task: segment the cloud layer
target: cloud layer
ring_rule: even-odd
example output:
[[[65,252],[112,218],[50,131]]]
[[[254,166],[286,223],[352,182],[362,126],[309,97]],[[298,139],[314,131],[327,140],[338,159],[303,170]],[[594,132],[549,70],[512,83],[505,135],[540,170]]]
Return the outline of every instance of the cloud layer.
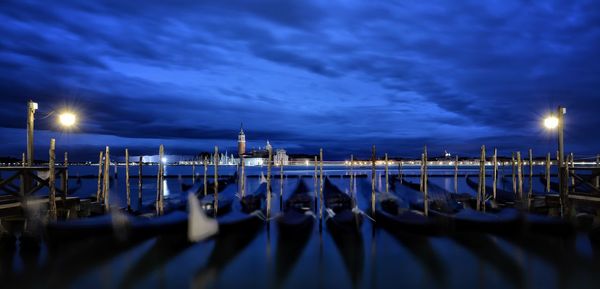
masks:
[[[48,138],[57,135],[59,147],[77,151],[81,158],[92,156],[104,145],[132,148],[149,154],[158,143],[168,143],[172,152],[192,154],[219,145],[233,150],[239,124],[243,122],[251,146],[263,146],[266,139],[293,152],[313,152],[321,146],[336,159],[351,153],[368,155],[371,143],[394,155],[415,156],[424,144],[436,153],[446,149],[463,155],[476,153],[480,145],[497,146],[502,152],[532,148],[539,154],[555,150],[554,137],[540,129],[540,118],[559,104],[567,106],[567,149],[584,155],[596,153],[600,148],[600,139],[594,132],[599,125],[600,87],[600,12],[591,0],[568,3],[532,3],[528,1],[425,1],[260,1],[145,1],[145,5],[113,1],[63,1],[56,3],[21,1],[5,2],[0,8],[0,82],[3,116],[0,120],[0,138],[5,144],[4,153],[16,155],[24,150],[25,103],[30,97],[40,103],[38,143],[42,149]],[[68,106],[79,111],[83,119],[77,131],[66,135],[55,130],[49,119],[41,119],[42,114]]]

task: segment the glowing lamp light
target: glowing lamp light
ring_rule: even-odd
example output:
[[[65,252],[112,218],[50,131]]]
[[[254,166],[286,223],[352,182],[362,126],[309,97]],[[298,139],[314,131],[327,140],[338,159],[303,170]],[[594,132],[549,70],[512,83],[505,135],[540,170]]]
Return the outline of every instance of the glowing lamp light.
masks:
[[[557,117],[553,116],[549,116],[544,119],[544,126],[548,129],[554,129],[558,127],[559,123],[559,121]]]
[[[165,157],[164,156],[161,160],[162,163],[166,163],[167,162],[167,158]]]
[[[65,127],[69,127],[73,126],[76,122],[77,118],[75,114],[68,112],[63,112],[65,113],[61,113],[58,118],[60,124]]]

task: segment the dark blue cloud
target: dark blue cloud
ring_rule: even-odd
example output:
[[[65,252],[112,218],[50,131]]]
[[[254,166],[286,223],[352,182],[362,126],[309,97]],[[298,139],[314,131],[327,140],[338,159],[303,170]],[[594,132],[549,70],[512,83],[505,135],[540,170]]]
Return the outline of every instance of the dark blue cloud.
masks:
[[[0,7],[0,82],[3,117],[0,121],[0,137],[5,143],[4,153],[16,155],[24,149],[24,112],[27,99],[39,101],[43,113],[69,106],[78,109],[83,119],[77,130],[65,136],[47,119],[38,119],[39,144],[42,148],[49,138],[58,134],[64,146],[87,159],[104,145],[134,148],[144,152],[164,141],[172,152],[192,154],[217,145],[233,150],[239,123],[244,122],[251,146],[262,146],[267,139],[294,152],[312,152],[323,146],[329,155],[340,158],[351,153],[366,155],[372,143],[394,155],[415,156],[425,144],[438,153],[445,149],[462,154],[476,154],[480,145],[497,146],[504,152],[532,148],[540,154],[555,150],[554,136],[540,129],[540,118],[559,104],[567,106],[567,149],[584,155],[598,152],[600,140],[591,133],[600,125],[596,112],[600,102],[600,59],[600,12],[591,1],[550,3],[522,1],[431,1],[246,1],[146,1],[142,4],[125,1],[63,1],[51,4],[41,1],[5,1]],[[37,150],[41,158],[45,150]]]

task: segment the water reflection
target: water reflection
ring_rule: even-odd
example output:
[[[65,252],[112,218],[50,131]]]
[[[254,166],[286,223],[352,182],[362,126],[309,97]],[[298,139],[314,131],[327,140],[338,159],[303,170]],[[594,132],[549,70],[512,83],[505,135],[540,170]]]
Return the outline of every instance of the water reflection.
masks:
[[[462,288],[466,287],[505,288],[594,288],[600,280],[600,250],[597,242],[590,242],[585,233],[569,238],[562,238],[532,234],[505,235],[469,234],[430,237],[386,230],[365,219],[358,234],[337,231],[326,223],[317,222],[293,235],[284,234],[273,220],[268,230],[264,223],[254,223],[193,245],[182,239],[165,237],[123,242],[108,237],[88,240],[72,240],[60,244],[30,243],[26,240],[0,239],[0,278],[3,288],[273,288],[400,288]],[[296,184],[296,175],[286,172],[281,195],[279,176],[273,179],[274,201],[285,202]],[[359,208],[366,208],[371,186],[369,176],[362,176],[353,184]],[[192,183],[190,178],[165,178],[164,188],[173,198],[182,195],[181,182]],[[417,192],[397,182],[389,190],[415,200],[422,197]],[[249,170],[245,192],[253,192],[258,186],[261,169]],[[145,202],[152,202],[156,193],[156,182],[144,178],[143,197]],[[95,178],[83,178],[77,194],[94,194],[96,189]],[[431,181],[445,190],[454,191],[454,177],[432,177]],[[115,179],[113,189],[120,203],[123,199],[124,178]],[[333,183],[343,191],[349,189],[349,178],[332,178]],[[458,191],[474,195],[473,191],[461,176],[458,180]],[[310,189],[314,191],[311,170],[302,170]],[[385,176],[378,172],[376,187],[386,188],[381,182]],[[272,216],[277,216],[283,205],[274,203]],[[543,191],[542,183],[534,180],[533,187],[536,192]],[[178,174],[187,168],[171,168],[168,173]],[[511,191],[510,175],[507,175],[506,190]],[[132,188],[137,188],[137,179],[132,176]],[[404,169],[403,174],[410,174],[410,169]],[[224,174],[233,173],[223,169]]]

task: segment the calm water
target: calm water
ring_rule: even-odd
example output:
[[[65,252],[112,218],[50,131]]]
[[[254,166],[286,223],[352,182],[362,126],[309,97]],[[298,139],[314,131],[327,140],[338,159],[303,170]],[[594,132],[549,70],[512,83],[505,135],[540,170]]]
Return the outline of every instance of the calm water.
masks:
[[[362,239],[350,254],[342,254],[342,249],[324,225],[321,233],[316,222],[309,239],[291,243],[282,241],[278,235],[277,227],[273,222],[268,231],[263,227],[254,233],[224,239],[216,238],[193,244],[162,238],[155,238],[136,243],[117,243],[103,239],[65,244],[60,251],[51,250],[43,243],[39,250],[20,248],[1,248],[0,287],[29,288],[368,288],[462,288],[469,287],[492,288],[596,288],[600,282],[600,257],[586,235],[581,233],[572,239],[565,240],[542,236],[531,236],[510,238],[484,234],[463,234],[450,237],[396,237],[366,221],[362,227]],[[168,196],[173,198],[182,197],[181,183],[189,184],[192,180],[183,178],[166,178]],[[111,202],[124,204],[124,170],[119,168],[118,181],[112,189]],[[287,168],[286,175],[303,175],[309,187],[313,188],[312,167]],[[369,192],[370,178],[361,178],[357,185],[359,206],[365,210],[368,201],[361,191]],[[81,179],[81,186],[76,194],[82,196],[96,193],[96,179]],[[155,196],[156,179],[145,178],[143,190],[145,202],[151,202]],[[75,176],[97,173],[97,167],[75,167],[70,170],[72,187],[78,186]],[[431,181],[454,192],[453,177],[432,177]],[[298,179],[294,177],[285,177],[283,183],[283,199],[293,190]],[[183,166],[167,167],[167,175],[191,175],[191,168]],[[343,191],[349,188],[349,178],[332,178]],[[418,198],[420,194],[400,185],[397,193]],[[251,192],[258,186],[258,178],[248,178],[246,191]],[[273,191],[279,193],[279,169],[274,168]],[[461,176],[459,180],[459,191],[474,194]],[[348,173],[342,168],[328,168],[325,174],[338,175]],[[535,192],[543,192],[543,184],[534,176],[533,186]],[[259,175],[261,170],[266,174],[266,168],[248,168],[248,175]],[[137,178],[132,178],[132,194],[137,196]],[[235,168],[219,168],[222,174],[231,174]],[[377,184],[384,189],[384,183],[380,169]],[[453,173],[442,168],[434,169],[430,173]],[[404,170],[405,174],[418,174],[418,168]],[[279,208],[276,197],[273,208],[275,215]],[[154,174],[153,168],[145,168],[145,174]],[[526,192],[529,184],[526,176],[524,188]],[[203,168],[198,166],[196,172],[201,175]],[[466,169],[475,174],[478,168],[474,168]],[[359,172],[370,173],[369,168]],[[510,174],[508,166],[505,173]]]

